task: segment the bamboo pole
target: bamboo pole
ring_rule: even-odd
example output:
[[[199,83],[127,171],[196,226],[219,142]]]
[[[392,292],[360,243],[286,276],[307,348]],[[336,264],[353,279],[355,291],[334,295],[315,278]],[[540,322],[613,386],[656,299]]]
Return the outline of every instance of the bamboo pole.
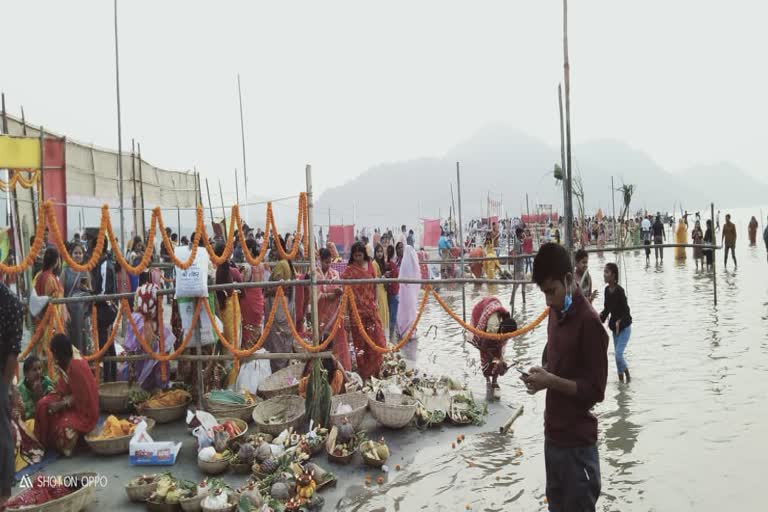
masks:
[[[572,164],[571,141],[570,112],[570,70],[568,46],[567,23],[568,18],[567,13],[567,0],[563,0],[563,37],[564,59],[565,106],[566,144],[566,158],[567,170],[563,169],[566,187],[566,201],[565,222],[567,226],[567,233],[570,233],[573,223],[572,198]],[[572,249],[572,240],[569,239],[567,248]]]
[[[120,209],[120,234],[121,248],[125,249],[124,212],[124,190],[122,160],[122,139],[121,116],[120,88],[119,67],[118,30],[118,23],[117,0],[114,0],[114,24],[115,46],[115,63],[117,122],[118,150],[117,154],[118,166],[119,193]]]
[[[717,306],[717,281],[716,266],[717,254],[713,249],[712,262],[713,284],[713,296],[714,306]],[[716,241],[715,227],[714,207],[714,203],[711,203],[711,211],[712,233],[712,245],[715,245]]]
[[[223,197],[223,193],[221,184],[221,180],[219,179],[220,198],[223,217],[222,224],[223,224],[224,238],[226,238],[228,233],[227,226],[226,217],[226,213],[224,205]]]
[[[458,205],[459,237],[459,241],[461,249],[460,256],[461,260],[460,267],[460,272],[459,277],[464,278],[465,263],[464,265],[464,252],[463,221],[462,213],[461,194],[460,167],[460,163],[456,161],[457,187]],[[462,319],[466,322],[466,292],[465,287],[462,286]]]
[[[236,198],[236,204],[240,204],[239,194],[239,190],[238,175],[237,168],[234,169],[235,178]]]
[[[139,189],[140,195],[142,216],[141,221],[142,232],[146,232],[145,208],[144,187],[143,174],[142,163],[141,148],[140,143],[137,143],[138,159],[139,181]]]
[[[305,168],[307,201],[308,230],[309,256],[310,266],[309,270],[310,282],[311,307],[312,323],[312,337],[313,345],[318,345],[320,341],[318,310],[317,280],[316,271],[316,258],[314,234],[314,217],[313,194],[311,165],[307,164]],[[296,243],[300,243],[297,239]]]
[[[209,204],[209,212],[210,212],[212,227],[215,222],[214,217],[212,206],[212,202],[210,192],[209,185],[207,177],[205,180],[206,184],[207,195]]]
[[[500,434],[505,434],[509,432],[512,428],[513,423],[524,413],[524,408],[521,404],[517,409],[510,418],[506,421],[504,425],[499,428]]]
[[[140,232],[143,239],[147,235],[143,232],[143,228],[139,231],[137,209],[137,192],[136,177],[135,154],[135,139],[131,139],[131,179],[133,188],[132,203],[134,232],[138,235]]]
[[[564,128],[563,107],[562,86],[558,83],[558,93],[559,115],[560,133],[561,167],[563,174],[562,180],[563,192],[563,211],[564,215],[568,207],[568,196],[567,175],[568,171],[566,166],[565,143]],[[564,219],[564,238],[566,242],[565,246],[570,252],[572,241],[572,237],[570,236],[570,232],[567,221]]]
[[[239,107],[240,113],[241,135],[243,165],[244,183],[244,188],[246,207],[245,213],[246,225],[249,218],[247,213],[249,213],[247,204],[249,200],[248,197],[248,179],[246,161],[246,152],[244,128],[244,120],[242,99],[240,77],[239,72],[237,76],[238,87]]]

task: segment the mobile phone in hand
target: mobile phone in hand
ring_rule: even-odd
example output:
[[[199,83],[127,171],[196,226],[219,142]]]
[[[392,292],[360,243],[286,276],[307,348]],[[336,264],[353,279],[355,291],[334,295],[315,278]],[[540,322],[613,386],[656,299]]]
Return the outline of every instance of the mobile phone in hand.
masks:
[[[516,368],[516,370],[520,373],[523,378],[528,378],[529,376],[529,374],[523,370],[519,368]]]

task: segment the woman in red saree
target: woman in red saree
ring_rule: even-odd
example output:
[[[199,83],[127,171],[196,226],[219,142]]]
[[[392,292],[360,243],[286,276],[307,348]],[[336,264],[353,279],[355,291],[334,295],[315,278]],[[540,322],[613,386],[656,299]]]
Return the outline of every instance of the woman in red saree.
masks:
[[[54,448],[66,456],[71,455],[81,435],[86,434],[96,427],[99,413],[97,384],[87,362],[81,359],[73,360],[73,347],[68,337],[59,333],[51,341],[51,351],[60,371],[54,392],[47,395],[37,402],[35,416],[35,436],[46,449]]]
[[[264,296],[261,288],[245,288],[241,290],[240,299],[240,307],[242,322],[242,348],[245,349],[252,347],[261,335],[262,329],[262,322],[264,315]],[[242,268],[242,276],[244,282],[261,282],[265,280],[265,264],[253,265],[246,263]],[[246,243],[248,249],[253,257],[258,256],[258,250],[254,240],[247,240]]]
[[[332,330],[338,314],[344,314],[339,309],[343,290],[340,285],[319,285],[318,290],[318,316],[320,339],[324,339]],[[336,358],[345,371],[351,371],[351,359],[345,330],[342,325],[331,344]],[[328,249],[323,248],[319,252],[321,267],[315,271],[317,279],[331,281],[339,279],[339,273],[331,267],[332,255]]]
[[[375,287],[372,283],[362,285],[352,285],[352,290],[361,320],[367,334],[377,346],[385,347],[386,343],[375,299]],[[378,375],[382,361],[382,355],[370,347],[363,338],[363,334],[355,320],[351,318],[350,325],[353,343],[357,351],[357,359],[358,373],[365,380]],[[374,278],[374,269],[364,245],[357,241],[352,247],[349,263],[342,276],[343,279],[365,279]]]

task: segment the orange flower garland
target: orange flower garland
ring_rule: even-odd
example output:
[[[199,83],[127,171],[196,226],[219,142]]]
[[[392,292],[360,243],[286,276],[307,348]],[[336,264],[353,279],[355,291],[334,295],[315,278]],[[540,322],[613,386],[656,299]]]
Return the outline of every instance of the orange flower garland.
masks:
[[[438,294],[433,289],[432,293],[438,302],[449,315],[454,320],[462,326],[466,330],[481,338],[501,341],[510,339],[527,333],[539,325],[549,314],[549,308],[547,308],[535,319],[529,324],[515,331],[509,333],[497,334],[488,333],[477,328],[465,322],[454,312],[450,308]]]
[[[107,228],[107,220],[109,217],[108,209],[105,204],[102,208],[101,221],[96,243],[89,261],[79,264],[73,260],[64,242],[64,237],[62,237],[55,216],[52,203],[48,200],[44,206],[46,221],[53,236],[54,242],[61,256],[67,264],[74,270],[78,272],[90,272],[98,263],[104,250],[104,241]]]
[[[363,340],[375,351],[381,354],[398,351],[409,341],[416,329],[426,305],[431,287],[427,286],[415,319],[405,336],[395,345],[388,347],[379,347],[370,337],[367,333],[360,316],[354,296],[350,286],[345,289],[345,294],[349,295],[350,299],[349,303],[353,318],[358,328],[362,335]]]
[[[196,257],[199,246],[199,242],[204,233],[204,225],[202,207],[197,207],[196,220],[196,229],[191,244],[191,251],[188,260],[184,262],[176,258],[172,242],[166,231],[162,217],[160,207],[156,207],[153,211],[153,217],[157,217],[163,245],[165,246],[168,256],[176,267],[186,270],[190,268]]]
[[[8,274],[16,274],[24,271],[33,264],[43,245],[44,241],[45,225],[46,225],[43,213],[44,212],[42,205],[38,214],[38,222],[36,231],[34,241],[27,255],[23,261],[15,265],[7,265],[1,262],[0,263],[0,272]]]
[[[219,329],[209,303],[206,299],[203,304],[210,320],[214,332],[225,347],[230,352],[235,356],[240,357],[248,357],[261,348],[267,337],[274,321],[279,304],[273,303],[270,313],[261,335],[254,345],[247,349],[241,350],[235,348]],[[282,287],[278,287],[276,294],[276,299],[284,294]]]
[[[309,352],[314,353],[324,350],[332,342],[343,327],[344,320],[344,316],[342,313],[346,311],[348,302],[348,298],[346,294],[344,294],[338,310],[337,317],[331,331],[326,339],[318,345],[313,345],[306,343],[296,330],[295,324],[291,321],[289,323],[295,340],[305,349]],[[288,314],[289,308],[288,309],[287,299],[283,295],[281,302],[286,315],[290,318]]]
[[[167,354],[161,354],[156,352],[152,349],[139,331],[137,326],[130,313],[130,307],[126,299],[121,299],[121,306],[128,314],[129,323],[139,343],[147,354],[154,360],[162,362],[167,362],[173,360],[185,350],[191,339],[194,329],[198,322],[201,310],[201,303],[207,303],[207,299],[198,299],[192,319],[190,327],[185,334],[180,345],[174,352]]]

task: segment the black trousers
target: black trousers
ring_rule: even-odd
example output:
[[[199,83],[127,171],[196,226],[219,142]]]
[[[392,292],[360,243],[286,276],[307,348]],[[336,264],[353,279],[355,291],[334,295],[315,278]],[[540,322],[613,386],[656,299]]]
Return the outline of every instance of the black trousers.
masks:
[[[555,446],[549,441],[545,441],[546,490],[549,512],[594,512],[601,490],[601,481],[598,450],[596,445],[571,448],[564,448]]]

